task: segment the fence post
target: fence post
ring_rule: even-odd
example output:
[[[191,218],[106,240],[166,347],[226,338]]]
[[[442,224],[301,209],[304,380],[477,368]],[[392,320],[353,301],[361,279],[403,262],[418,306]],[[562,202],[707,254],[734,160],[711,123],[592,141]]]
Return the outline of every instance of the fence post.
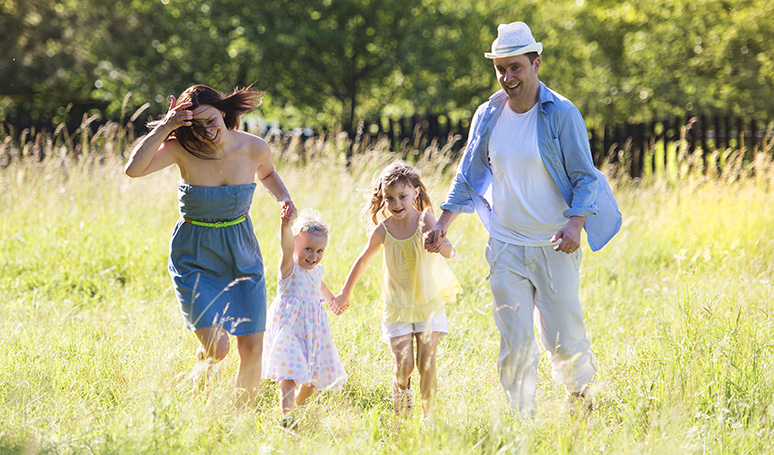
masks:
[[[673,143],[677,143],[679,148],[679,143],[681,139],[682,130],[684,123],[680,117],[675,117],[673,124],[673,130],[672,128],[673,133],[670,139]]]
[[[433,138],[439,137],[439,124],[437,115],[432,115],[428,114],[427,117],[428,128],[426,133],[428,137],[428,142],[432,142]]]
[[[593,162],[596,167],[599,167],[600,162],[598,153],[596,145],[596,130],[592,128],[589,132],[589,144]]]
[[[635,138],[633,138],[634,146],[634,152],[635,156],[634,163],[635,167],[633,170],[633,177],[638,178],[642,177],[644,162],[644,157],[646,150],[645,142],[646,130],[646,123],[639,123],[634,126]]]
[[[611,136],[612,138],[612,130],[610,126],[604,124],[603,129],[603,136],[602,140],[603,144],[603,148],[602,153],[603,157],[607,158],[609,153],[610,153],[610,149],[612,145]]]
[[[655,173],[656,169],[656,142],[659,139],[656,133],[656,129],[660,123],[654,119],[650,124],[650,129],[648,133],[648,152],[650,155],[650,166],[651,174]]]
[[[397,139],[398,130],[400,126],[394,118],[390,117],[388,122],[390,130],[389,134],[390,144],[391,144],[390,149],[394,150]]]
[[[668,119],[661,121],[662,129],[660,134],[656,139],[656,141],[660,141],[662,145],[663,153],[661,157],[663,161],[657,164],[662,168],[660,169],[665,169],[666,161],[667,149],[668,151],[667,142],[667,130],[669,126],[669,120]],[[655,149],[654,146],[653,167],[654,174],[657,168]]]
[[[699,138],[699,126],[697,125],[698,121],[697,117],[688,115],[685,124],[685,137],[687,144],[687,149],[688,153],[693,153],[696,147],[696,144]]]
[[[401,118],[401,145],[407,137],[410,141],[413,130],[412,118],[408,117]]]
[[[714,125],[715,129],[715,147],[719,150],[725,149],[725,139],[726,137],[724,128],[721,127],[721,125],[724,120],[723,116],[717,115],[715,117],[715,121]]]

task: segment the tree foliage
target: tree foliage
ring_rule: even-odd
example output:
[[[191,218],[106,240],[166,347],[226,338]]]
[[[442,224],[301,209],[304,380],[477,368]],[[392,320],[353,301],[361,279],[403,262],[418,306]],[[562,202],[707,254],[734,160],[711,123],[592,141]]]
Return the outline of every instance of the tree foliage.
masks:
[[[770,19],[774,6],[769,0],[665,0],[659,3],[642,0],[563,0],[540,2],[533,0],[295,0],[123,0],[115,2],[96,0],[0,0],[0,120],[21,124],[61,120],[65,114],[76,115],[97,108],[113,118],[149,102],[152,112],[163,112],[168,95],[177,94],[192,83],[206,83],[220,90],[252,84],[268,93],[264,113],[283,119],[283,124],[329,125],[336,121],[350,128],[357,119],[444,112],[456,118],[465,117],[497,87],[491,63],[483,57],[496,33],[497,23],[524,19],[544,46],[541,80],[576,102],[591,126],[655,119],[688,111],[769,117],[774,110],[774,23]]]

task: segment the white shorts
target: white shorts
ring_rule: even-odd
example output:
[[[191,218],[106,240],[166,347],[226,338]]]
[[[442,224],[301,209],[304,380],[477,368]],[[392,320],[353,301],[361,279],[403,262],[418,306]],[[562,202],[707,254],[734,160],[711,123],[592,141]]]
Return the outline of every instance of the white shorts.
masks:
[[[415,333],[434,332],[440,332],[440,336],[445,336],[448,332],[447,318],[444,310],[444,312],[428,320],[419,322],[390,322],[382,321],[382,341],[387,344],[390,344],[390,339],[393,338]]]

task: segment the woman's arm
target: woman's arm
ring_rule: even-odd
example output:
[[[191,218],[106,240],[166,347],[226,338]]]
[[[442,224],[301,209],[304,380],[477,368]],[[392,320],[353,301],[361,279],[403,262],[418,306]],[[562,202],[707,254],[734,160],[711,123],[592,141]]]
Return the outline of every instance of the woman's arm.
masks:
[[[172,96],[170,108],[166,115],[152,131],[140,139],[133,149],[125,167],[125,174],[133,178],[147,175],[176,163],[174,151],[177,146],[177,142],[167,141],[172,132],[182,126],[188,126],[192,125],[193,113],[186,108],[191,106],[190,102],[177,105],[174,96]]]
[[[271,196],[281,204],[283,211],[287,211],[288,216],[295,218],[297,211],[288,191],[275,169],[271,160],[271,151],[269,146],[266,141],[256,136],[254,139],[256,143],[257,158],[258,164],[256,168],[256,175],[261,183],[271,195]]]

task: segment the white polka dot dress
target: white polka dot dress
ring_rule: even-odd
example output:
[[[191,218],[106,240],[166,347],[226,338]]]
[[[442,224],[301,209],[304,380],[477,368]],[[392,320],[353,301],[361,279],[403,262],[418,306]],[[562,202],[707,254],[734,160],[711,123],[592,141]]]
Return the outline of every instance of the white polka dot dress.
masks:
[[[346,373],[336,348],[333,343],[326,312],[320,290],[323,268],[319,265],[308,271],[295,264],[290,276],[278,281],[278,294],[268,311],[266,329],[264,337],[262,363],[262,378],[276,381],[287,380],[325,390],[340,390],[346,381]]]

